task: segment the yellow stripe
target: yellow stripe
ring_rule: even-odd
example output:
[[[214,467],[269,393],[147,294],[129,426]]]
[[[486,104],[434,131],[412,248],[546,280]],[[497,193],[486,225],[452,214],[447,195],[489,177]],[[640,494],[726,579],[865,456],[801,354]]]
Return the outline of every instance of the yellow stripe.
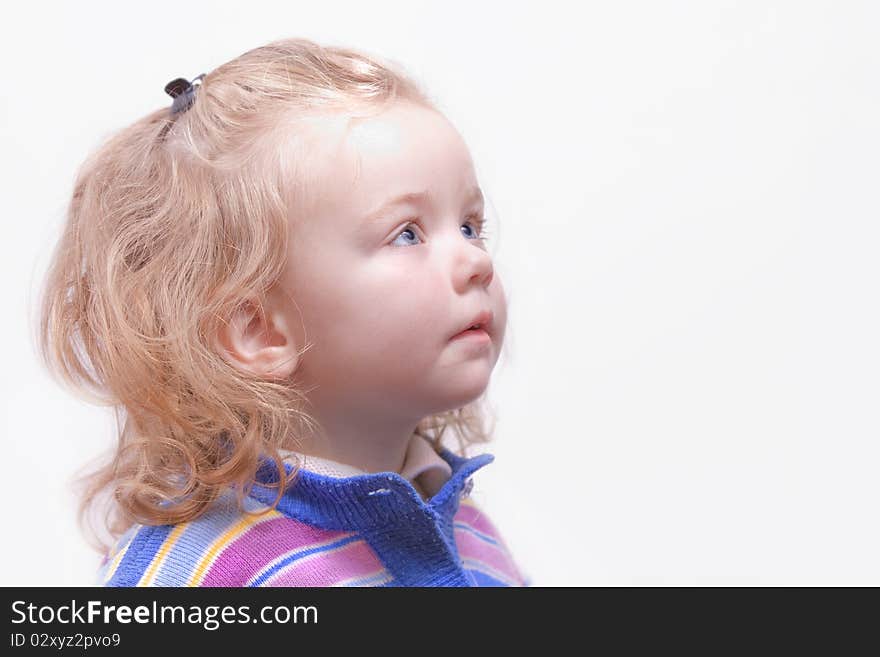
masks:
[[[153,559],[149,567],[136,586],[148,586],[152,584],[159,567],[167,555],[170,550],[188,526],[188,523],[181,523],[175,527],[165,540]]]
[[[335,583],[329,586],[336,587],[348,587],[352,586],[354,582],[361,581],[365,581],[369,582],[375,580],[373,584],[367,584],[364,586],[378,586],[381,584],[393,580],[389,572],[383,567],[376,571],[362,576],[357,576],[345,579]],[[380,575],[385,575],[380,579],[378,579]]]
[[[103,581],[106,583],[111,579],[119,565],[124,555],[138,533],[139,528],[134,531],[126,543],[117,552],[104,575]]]
[[[202,558],[186,586],[198,586],[203,579],[208,568],[220,552],[232,541],[254,524],[281,516],[281,513],[273,510],[272,512],[262,515],[254,517],[246,516],[214,542]]]

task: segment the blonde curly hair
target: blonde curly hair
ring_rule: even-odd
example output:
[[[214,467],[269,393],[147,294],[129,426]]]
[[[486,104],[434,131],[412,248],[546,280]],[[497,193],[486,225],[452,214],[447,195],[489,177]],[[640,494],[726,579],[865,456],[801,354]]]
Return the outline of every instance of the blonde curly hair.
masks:
[[[278,499],[297,474],[298,465],[287,475],[280,453],[294,436],[317,423],[303,410],[307,394],[291,381],[263,380],[228,364],[211,338],[246,298],[262,304],[284,268],[288,241],[290,204],[309,190],[310,118],[333,113],[354,117],[378,113],[399,98],[436,110],[435,104],[397,64],[343,47],[322,46],[305,39],[283,39],[249,51],[206,74],[190,109],[172,117],[167,106],[152,112],[108,138],[85,161],[78,171],[63,230],[44,282],[40,305],[39,352],[50,373],[87,400],[114,408],[119,440],[108,461],[85,477],[80,520],[101,506],[101,525],[114,539],[132,523],[171,524],[194,520],[230,485],[242,499],[253,484],[261,459],[270,458],[278,471]],[[463,408],[424,418],[415,430],[438,449],[449,426],[458,437],[458,453],[463,456],[469,443],[488,442],[492,429],[485,426],[490,410],[484,395]],[[280,126],[285,129],[285,149],[275,147]]]

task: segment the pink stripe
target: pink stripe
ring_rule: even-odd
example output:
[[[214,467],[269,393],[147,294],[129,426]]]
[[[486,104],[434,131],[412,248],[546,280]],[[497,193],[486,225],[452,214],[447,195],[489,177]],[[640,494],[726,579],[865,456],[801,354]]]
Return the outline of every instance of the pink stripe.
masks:
[[[512,579],[522,581],[521,575],[507,552],[482,540],[467,530],[456,528],[454,534],[459,553],[462,558],[469,558],[481,561],[498,571],[508,576]]]
[[[273,519],[253,525],[224,549],[211,566],[203,581],[201,586],[245,586],[248,580],[274,559],[294,549],[336,539],[350,534],[346,532],[322,530],[286,517]]]
[[[328,553],[321,553],[295,561],[268,580],[265,586],[305,586],[322,587],[331,586],[342,580],[374,574],[384,566],[364,540],[358,540]]]
[[[459,509],[454,517],[454,522],[463,522],[480,532],[488,535],[495,539],[500,541],[500,535],[498,531],[486,515],[479,509],[473,506],[467,505],[460,505]]]

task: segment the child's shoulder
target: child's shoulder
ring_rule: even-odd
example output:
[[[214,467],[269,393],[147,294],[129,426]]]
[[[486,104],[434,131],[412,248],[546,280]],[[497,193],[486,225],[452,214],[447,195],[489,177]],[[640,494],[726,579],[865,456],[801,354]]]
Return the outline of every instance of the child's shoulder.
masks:
[[[231,495],[216,502],[206,513],[193,520],[175,525],[134,525],[120,539],[105,559],[99,571],[99,583],[106,586],[253,586],[276,585],[328,586],[347,583],[348,579],[363,579],[364,572],[381,577],[384,568],[363,540],[355,533],[322,529],[297,520],[248,498],[244,499],[243,510]]]

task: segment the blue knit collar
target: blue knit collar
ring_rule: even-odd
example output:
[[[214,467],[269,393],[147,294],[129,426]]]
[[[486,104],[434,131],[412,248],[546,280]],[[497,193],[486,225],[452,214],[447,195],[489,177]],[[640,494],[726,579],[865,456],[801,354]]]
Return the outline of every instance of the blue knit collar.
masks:
[[[452,476],[430,500],[424,501],[410,482],[396,472],[383,472],[336,478],[303,469],[298,470],[294,481],[283,494],[277,508],[281,513],[324,529],[349,531],[372,528],[406,520],[415,512],[429,513],[448,523],[458,509],[460,497],[469,484],[469,476],[495,459],[492,454],[481,454],[471,457],[460,457],[441,445],[438,454],[451,466]],[[271,461],[265,461],[257,474],[257,481],[249,495],[264,504],[271,505],[276,499],[278,489],[271,486],[277,479],[277,471]],[[284,463],[289,475],[293,466]]]

